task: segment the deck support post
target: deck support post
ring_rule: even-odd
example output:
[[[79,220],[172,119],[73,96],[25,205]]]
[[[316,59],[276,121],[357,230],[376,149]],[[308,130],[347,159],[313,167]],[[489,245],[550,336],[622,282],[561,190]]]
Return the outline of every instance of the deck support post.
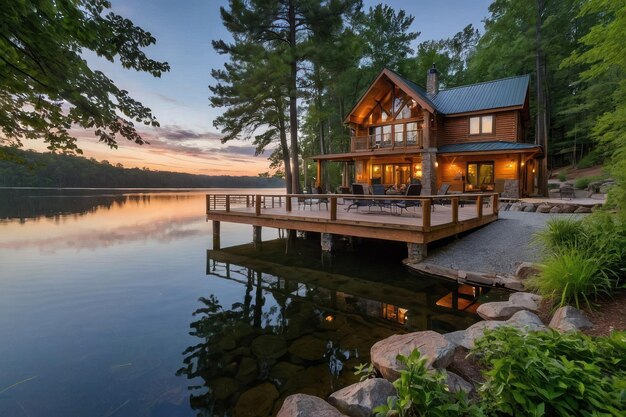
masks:
[[[260,248],[262,243],[262,227],[260,226],[253,226],[253,244],[256,249]]]
[[[219,250],[221,249],[220,238],[220,221],[212,221],[213,242],[213,250]]]
[[[323,233],[323,231],[320,235],[321,245],[322,252],[331,252],[333,249],[333,235],[329,233]]]
[[[408,255],[406,263],[419,263],[423,261],[427,255],[427,244],[423,243],[417,243],[407,242]]]

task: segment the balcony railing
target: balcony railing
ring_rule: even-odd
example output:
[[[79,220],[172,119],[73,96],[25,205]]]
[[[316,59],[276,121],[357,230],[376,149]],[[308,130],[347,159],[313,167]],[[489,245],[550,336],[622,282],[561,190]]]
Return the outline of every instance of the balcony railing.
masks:
[[[353,136],[351,142],[351,151],[363,151],[375,149],[393,149],[411,147],[423,147],[423,129],[409,131],[392,133],[376,134],[364,136]]]

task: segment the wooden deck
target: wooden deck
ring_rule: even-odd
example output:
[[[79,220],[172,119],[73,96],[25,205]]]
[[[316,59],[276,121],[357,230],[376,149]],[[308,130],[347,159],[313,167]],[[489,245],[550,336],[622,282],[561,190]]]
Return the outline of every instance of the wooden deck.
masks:
[[[464,194],[445,196],[442,204],[442,196],[421,196],[417,197],[395,196],[355,196],[331,194],[327,195],[276,195],[214,194],[207,195],[207,220],[247,224],[255,226],[379,239],[412,243],[428,243],[476,228],[497,220],[498,202],[497,193],[486,194]],[[406,210],[400,210],[397,205],[407,201],[419,203],[419,206],[411,207]],[[360,200],[371,206],[354,207],[347,211],[348,206],[355,200]]]

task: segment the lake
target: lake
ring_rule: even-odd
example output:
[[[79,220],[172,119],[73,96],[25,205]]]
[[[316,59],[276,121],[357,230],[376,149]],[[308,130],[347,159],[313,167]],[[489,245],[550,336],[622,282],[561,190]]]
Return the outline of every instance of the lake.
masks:
[[[407,248],[390,242],[341,241],[333,258],[322,257],[316,236],[301,236],[288,256],[285,252],[285,242],[277,230],[263,229],[263,247],[252,249],[250,225],[221,224],[221,251],[212,251],[211,222],[205,222],[205,190],[110,190],[0,189],[0,416],[66,417],[71,416],[191,416],[274,415],[287,395],[298,392],[324,396],[359,379],[353,374],[355,366],[369,361],[369,348],[377,341],[392,334],[427,329],[445,332],[467,327],[476,321],[477,289],[413,275],[400,265]],[[261,190],[265,193],[280,193],[284,190]],[[250,194],[260,190],[236,190]]]

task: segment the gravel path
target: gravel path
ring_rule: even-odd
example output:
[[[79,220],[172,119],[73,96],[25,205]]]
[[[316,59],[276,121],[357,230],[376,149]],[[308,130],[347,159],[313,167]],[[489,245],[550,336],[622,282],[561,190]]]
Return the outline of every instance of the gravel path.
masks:
[[[544,228],[546,223],[550,218],[559,217],[572,217],[572,214],[547,214],[522,212],[500,211],[499,220],[488,225],[446,245],[435,249],[429,252],[425,262],[461,270],[480,272],[490,272],[514,274],[517,265],[523,261],[538,262],[541,257],[541,248],[531,243],[532,238],[534,233]]]

